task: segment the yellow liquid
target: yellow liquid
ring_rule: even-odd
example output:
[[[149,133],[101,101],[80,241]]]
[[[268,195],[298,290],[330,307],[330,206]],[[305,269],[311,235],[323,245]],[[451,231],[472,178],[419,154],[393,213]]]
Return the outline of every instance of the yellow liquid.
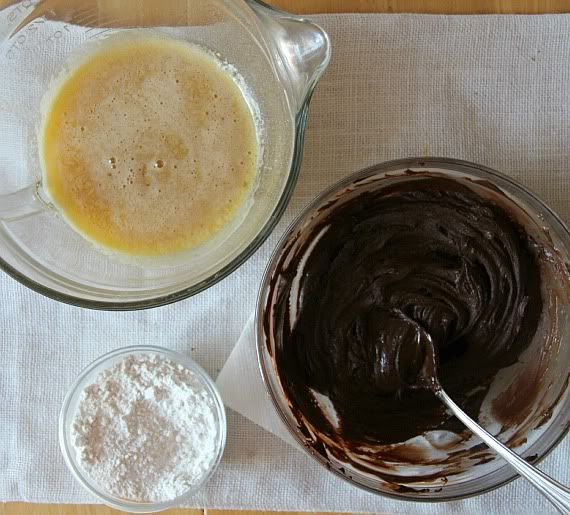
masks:
[[[242,210],[255,182],[258,145],[254,118],[242,91],[231,74],[212,56],[199,48],[180,41],[156,38],[117,41],[102,44],[98,51],[78,65],[60,82],[44,114],[40,142],[45,187],[53,202],[70,224],[87,239],[107,249],[132,255],[155,256],[171,254],[200,245],[219,233]]]

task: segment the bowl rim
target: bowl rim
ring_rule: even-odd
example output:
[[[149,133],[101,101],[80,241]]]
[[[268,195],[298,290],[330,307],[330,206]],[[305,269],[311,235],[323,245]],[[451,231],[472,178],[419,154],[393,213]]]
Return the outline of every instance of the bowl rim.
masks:
[[[151,345],[133,345],[115,349],[100,356],[84,368],[73,381],[66,394],[59,413],[58,424],[58,434],[59,446],[65,462],[68,468],[74,477],[83,488],[105,504],[115,509],[132,513],[153,513],[179,506],[191,496],[200,490],[212,477],[220,464],[225,449],[227,438],[227,419],[223,401],[214,381],[204,369],[189,357],[176,351],[163,347]],[[155,354],[171,360],[195,373],[203,383],[214,401],[219,435],[218,440],[218,447],[216,457],[209,469],[199,481],[183,494],[171,500],[158,502],[138,502],[121,499],[96,488],[94,482],[87,480],[88,476],[82,469],[73,456],[74,452],[69,436],[69,427],[66,422],[72,408],[72,402],[89,383],[88,379],[95,370],[100,369],[99,373],[106,369],[105,366],[122,357],[143,354]]]
[[[444,157],[412,157],[381,162],[359,170],[343,178],[326,188],[305,205],[281,236],[274,249],[263,273],[257,299],[254,324],[257,361],[265,391],[283,424],[298,446],[321,466],[353,486],[377,495],[399,500],[434,503],[462,500],[493,491],[517,479],[521,476],[505,463],[494,472],[506,469],[511,471],[510,476],[488,487],[483,487],[472,492],[436,497],[423,497],[410,492],[402,493],[398,492],[380,491],[366,485],[354,481],[327,463],[324,457],[311,451],[300,438],[298,427],[292,427],[290,420],[281,408],[272,387],[263,353],[266,345],[264,335],[263,317],[265,306],[265,296],[274,268],[287,241],[306,219],[308,215],[317,209],[330,196],[336,192],[375,173],[388,173],[409,168],[435,168],[439,165],[470,169],[475,169],[507,183],[516,189],[521,190],[544,209],[560,226],[570,240],[570,230],[560,217],[535,194],[520,182],[494,169],[470,161]],[[533,465],[537,465],[555,449],[570,432],[570,424],[566,424],[559,434],[542,454],[533,461]],[[563,396],[567,396],[570,386],[568,382]]]

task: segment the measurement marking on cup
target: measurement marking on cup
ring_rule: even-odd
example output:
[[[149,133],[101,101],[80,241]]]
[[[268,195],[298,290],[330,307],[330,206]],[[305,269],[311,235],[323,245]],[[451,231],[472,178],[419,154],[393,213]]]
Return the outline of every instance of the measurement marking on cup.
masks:
[[[24,0],[21,4],[17,5],[8,15],[8,21],[11,22],[15,21],[19,14],[23,14],[23,11],[30,9],[36,6],[42,0]]]
[[[29,24],[19,32],[11,35],[10,39],[13,39],[13,43],[7,50],[5,55],[9,59],[13,58],[22,50],[24,46],[28,46],[31,36],[38,31],[40,26],[44,24],[46,20],[43,18],[38,18]]]
[[[56,40],[60,39],[65,35],[69,33],[70,31],[69,24],[68,26],[67,24],[63,26],[61,30],[57,30],[50,36],[48,36],[44,41],[52,43]]]
[[[8,59],[14,59],[22,50],[29,48],[34,48],[41,49],[43,44],[51,44],[61,39],[71,31],[70,26],[66,24],[61,27],[61,29],[56,30],[50,34],[42,35],[40,29],[45,27],[46,19],[42,17],[33,21],[18,33],[12,35],[13,41],[12,45],[7,49],[5,54]]]

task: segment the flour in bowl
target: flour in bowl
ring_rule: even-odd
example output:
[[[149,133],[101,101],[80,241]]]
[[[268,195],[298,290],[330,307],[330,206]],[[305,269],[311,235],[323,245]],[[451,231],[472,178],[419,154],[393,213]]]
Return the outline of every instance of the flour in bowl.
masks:
[[[183,494],[202,479],[212,466],[217,457],[219,448],[219,434],[215,401],[202,380],[196,373],[158,354],[130,354],[97,376],[94,382],[83,389],[71,429],[71,436],[79,464],[93,481],[106,493],[125,499],[143,502],[159,502],[171,500]]]

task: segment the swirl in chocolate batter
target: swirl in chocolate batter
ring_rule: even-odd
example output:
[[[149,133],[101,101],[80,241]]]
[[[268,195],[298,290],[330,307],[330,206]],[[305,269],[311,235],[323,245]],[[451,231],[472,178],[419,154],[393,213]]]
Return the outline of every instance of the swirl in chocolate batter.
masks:
[[[446,391],[471,417],[477,418],[481,403],[498,370],[515,362],[535,333],[542,309],[539,269],[530,238],[516,220],[516,216],[453,179],[427,177],[410,179],[370,192],[364,192],[334,207],[314,227],[306,247],[282,265],[281,280],[288,281],[288,295],[280,295],[271,313],[279,319],[275,350],[276,367],[289,400],[320,433],[353,445],[398,443],[434,429],[463,432],[461,424],[448,413],[432,393],[413,388],[424,357],[425,343],[416,323],[429,333],[437,349],[439,378]],[[337,416],[327,416],[317,401],[315,392],[329,397]],[[295,280],[298,293],[290,293]],[[292,308],[291,297],[298,299]]]

